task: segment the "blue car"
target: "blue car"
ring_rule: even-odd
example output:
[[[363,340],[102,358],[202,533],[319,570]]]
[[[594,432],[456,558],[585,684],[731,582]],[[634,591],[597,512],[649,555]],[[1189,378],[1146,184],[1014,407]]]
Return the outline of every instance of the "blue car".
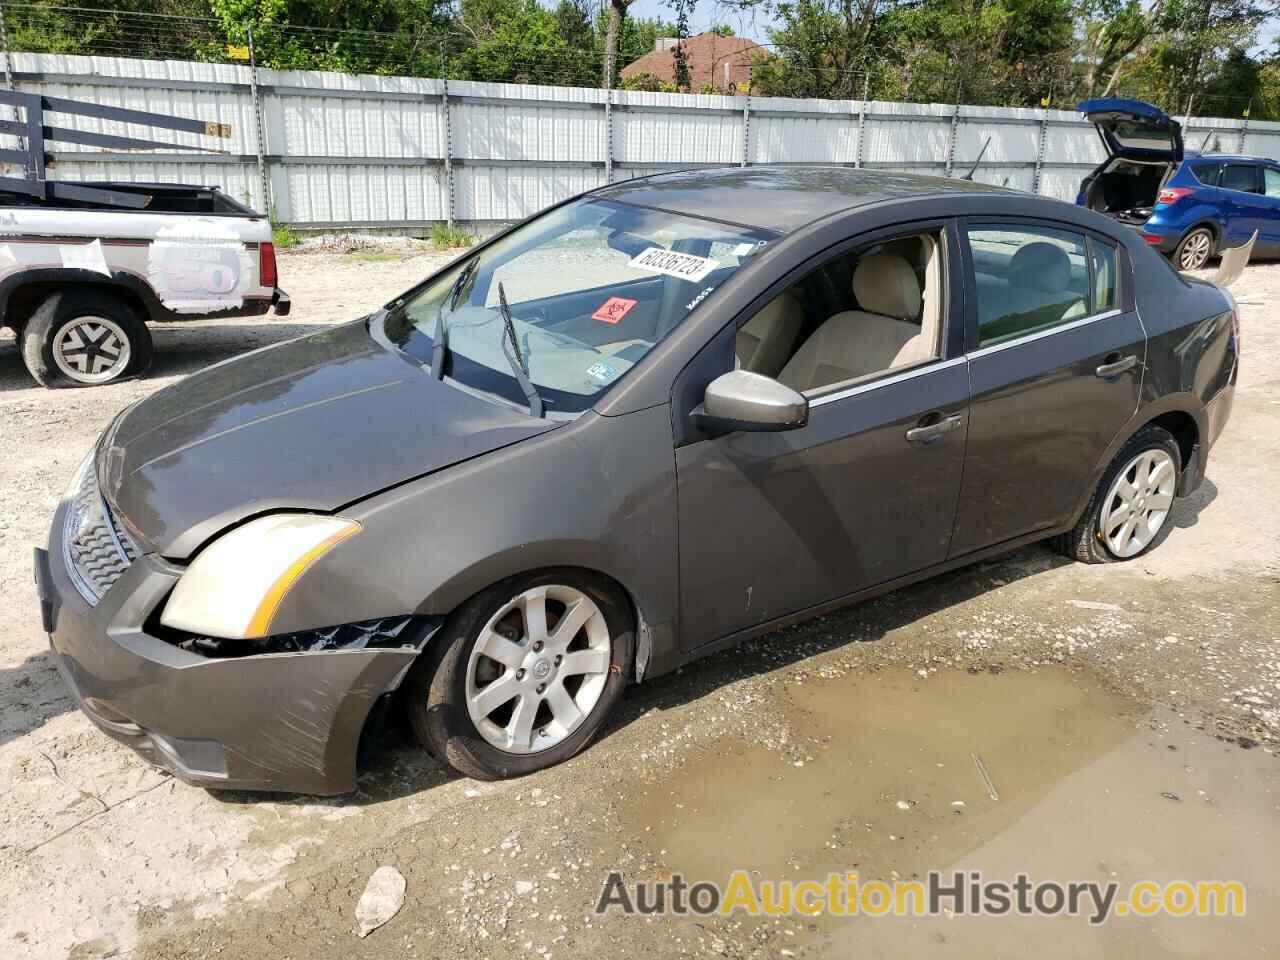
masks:
[[[1147,243],[1171,257],[1178,270],[1199,269],[1220,250],[1244,244],[1257,231],[1256,255],[1280,256],[1280,164],[1270,159],[1184,150],[1180,124],[1152,104],[1130,99],[1108,98],[1083,101],[1078,108],[1097,128],[1109,157],[1083,180],[1076,203],[1105,213],[1139,232]]]

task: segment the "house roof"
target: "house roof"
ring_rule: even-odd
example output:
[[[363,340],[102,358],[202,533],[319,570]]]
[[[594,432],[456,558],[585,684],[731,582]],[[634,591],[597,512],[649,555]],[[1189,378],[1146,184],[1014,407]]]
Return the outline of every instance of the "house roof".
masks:
[[[734,89],[748,82],[751,62],[756,51],[764,53],[763,48],[747,38],[705,33],[682,41],[689,72],[691,91],[696,92],[709,85],[718,90]],[[623,68],[621,74],[624,79],[647,73],[667,83],[675,83],[675,44],[670,47],[653,50]]]

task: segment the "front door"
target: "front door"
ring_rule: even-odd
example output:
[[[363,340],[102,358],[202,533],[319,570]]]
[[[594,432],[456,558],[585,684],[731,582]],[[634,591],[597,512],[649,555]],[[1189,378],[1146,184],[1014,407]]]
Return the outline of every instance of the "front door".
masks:
[[[773,369],[761,371],[808,395],[811,415],[806,427],[782,433],[736,432],[687,442],[677,449],[682,645],[691,648],[944,561],[953,528],[964,450],[969,397],[968,374],[957,336],[948,357],[946,326],[961,323],[959,278],[956,234],[937,231],[850,249],[803,273],[759,314],[770,322],[750,324],[760,337],[783,336],[789,345]],[[756,335],[749,338],[751,358],[759,355]]]
[[[1108,241],[1075,229],[1028,222],[992,223],[970,222],[966,228],[972,302],[967,339],[973,396],[963,483],[951,556],[956,557],[1067,522],[1087,495],[1100,458],[1137,408],[1145,358],[1145,337],[1119,266],[1123,253]]]

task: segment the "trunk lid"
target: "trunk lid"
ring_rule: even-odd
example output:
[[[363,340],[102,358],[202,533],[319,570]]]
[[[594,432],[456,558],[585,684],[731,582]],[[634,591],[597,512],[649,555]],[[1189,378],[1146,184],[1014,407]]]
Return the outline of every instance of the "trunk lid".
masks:
[[[1184,149],[1180,124],[1157,107],[1143,101],[1124,98],[1101,98],[1080,102],[1077,109],[1095,126],[1110,156],[1130,159],[1178,163],[1183,159]]]

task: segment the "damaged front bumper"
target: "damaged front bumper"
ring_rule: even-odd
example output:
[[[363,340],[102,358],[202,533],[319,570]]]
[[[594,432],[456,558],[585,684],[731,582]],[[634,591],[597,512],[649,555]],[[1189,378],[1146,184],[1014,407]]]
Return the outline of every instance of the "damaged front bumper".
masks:
[[[73,586],[61,556],[62,507],[55,518],[49,551],[36,549],[35,570],[43,624],[51,645],[51,656],[84,713],[106,733],[188,783],[213,788],[282,791],[330,796],[355,789],[357,746],[369,711],[380,696],[395,689],[437,624],[428,623],[405,646],[259,654],[216,659],[177,646],[149,632],[147,626],[182,572],[153,555],[143,555],[130,565],[96,605],[89,606]]]

